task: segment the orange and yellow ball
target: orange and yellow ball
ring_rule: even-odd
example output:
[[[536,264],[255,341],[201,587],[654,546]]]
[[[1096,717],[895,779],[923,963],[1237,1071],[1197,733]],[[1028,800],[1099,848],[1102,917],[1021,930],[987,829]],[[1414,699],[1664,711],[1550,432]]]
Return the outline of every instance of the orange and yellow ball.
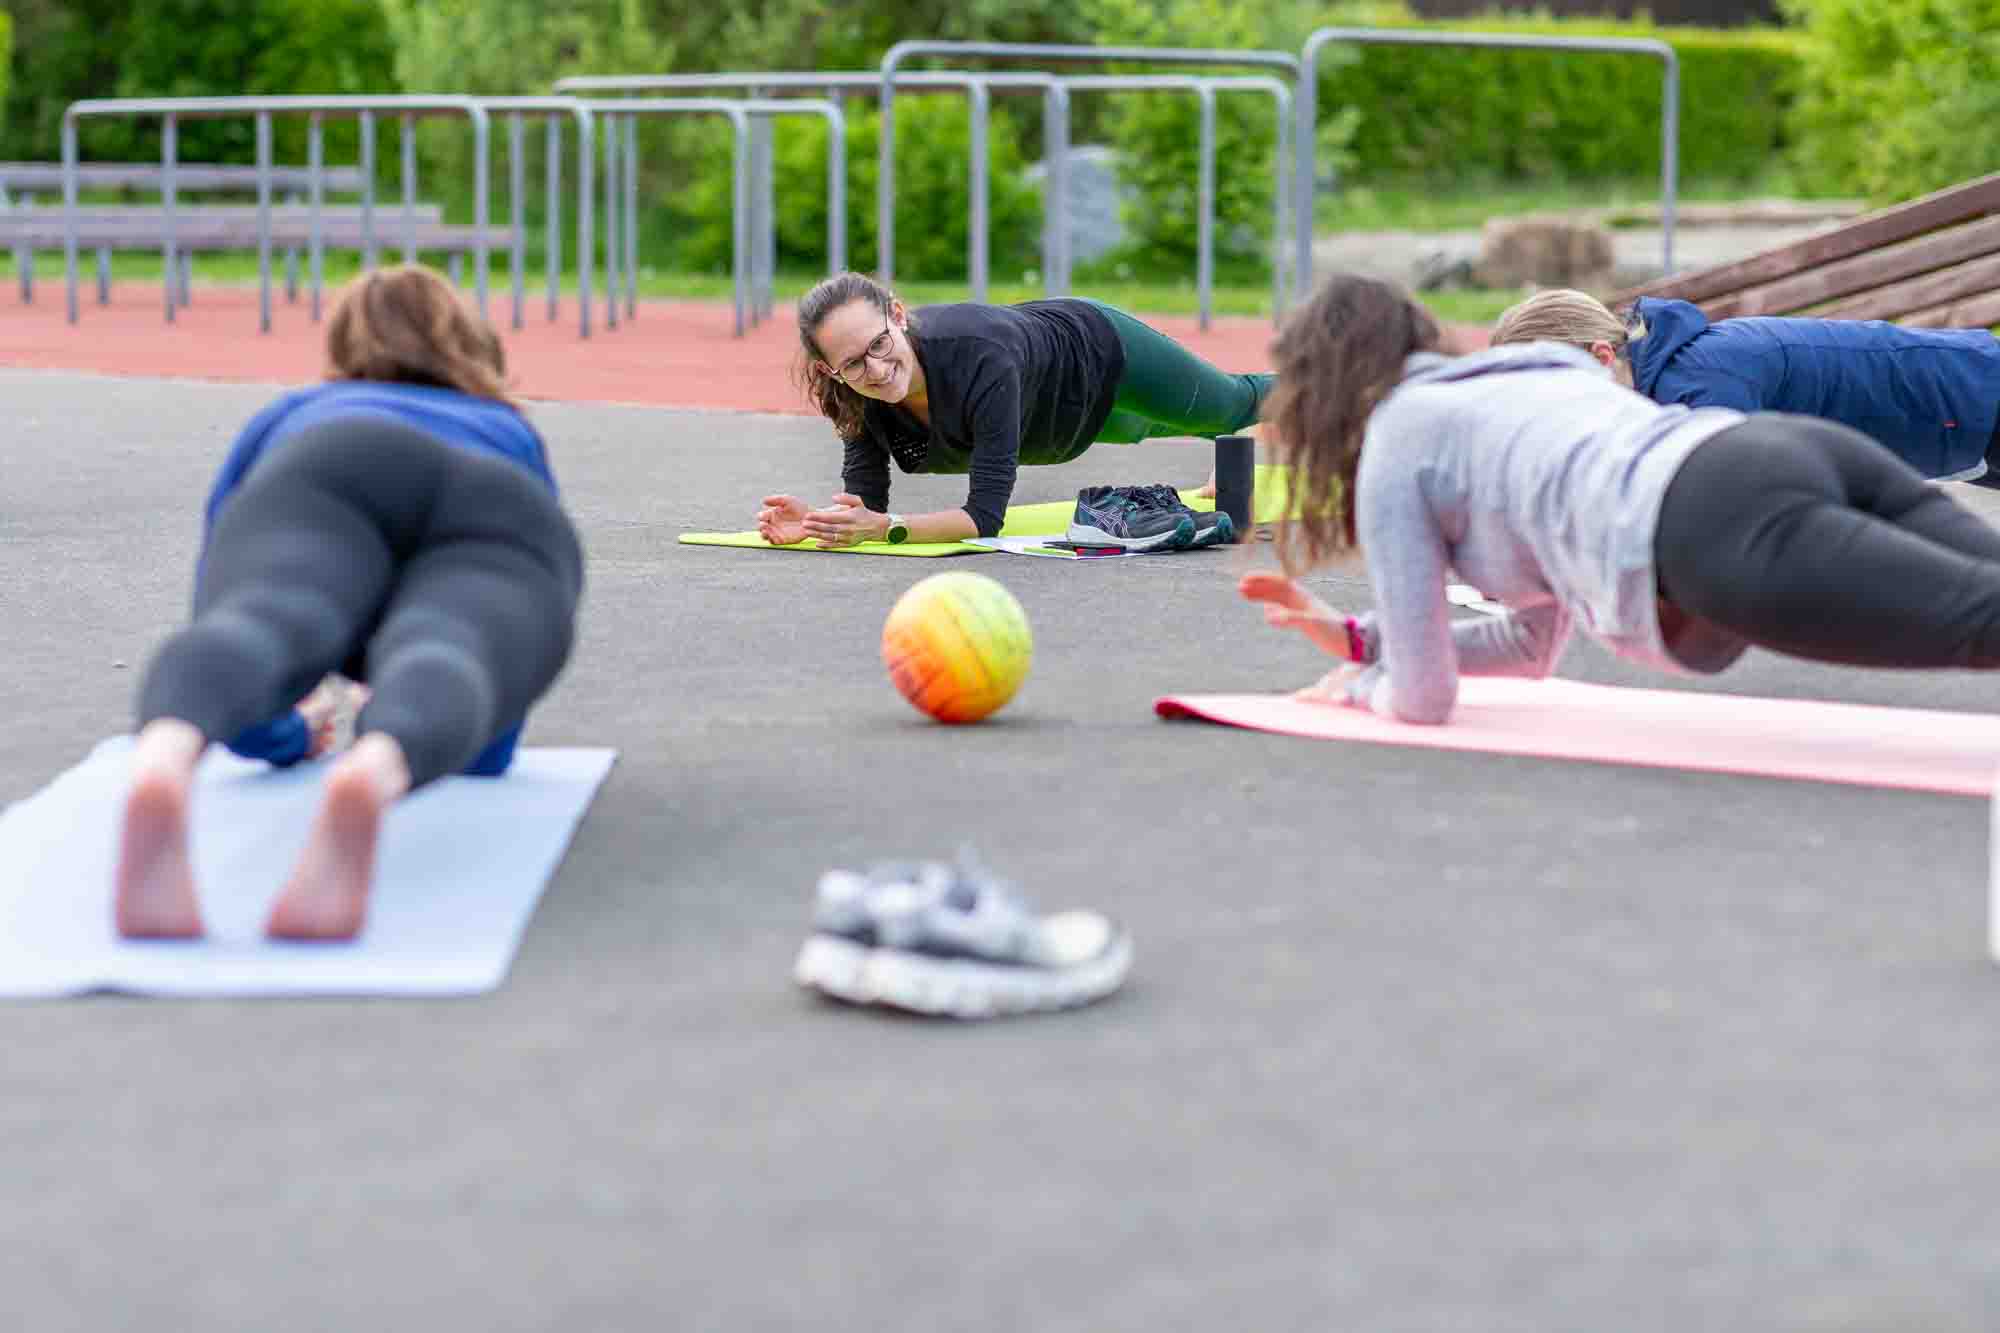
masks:
[[[893,606],[882,632],[882,657],[898,690],[919,710],[944,723],[963,723],[981,720],[1005,704],[1016,692],[1028,671],[1032,655],[1032,636],[1022,606],[1004,586],[990,577],[969,572],[954,571],[928,576],[909,588]]]

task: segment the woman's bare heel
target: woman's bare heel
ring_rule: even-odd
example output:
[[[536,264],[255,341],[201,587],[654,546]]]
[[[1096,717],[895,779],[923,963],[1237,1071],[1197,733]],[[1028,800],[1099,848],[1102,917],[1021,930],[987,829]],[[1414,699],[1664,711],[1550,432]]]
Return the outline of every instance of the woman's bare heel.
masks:
[[[134,753],[132,786],[127,798],[114,883],[114,920],[119,935],[129,938],[182,939],[201,937],[204,933],[189,855],[188,808],[194,767],[206,742],[192,724],[163,718],[143,729]]]
[[[409,789],[409,774],[400,745],[382,733],[369,733],[351,748],[328,776],[324,798],[303,851],[268,918],[266,930],[270,937],[303,940],[348,940],[360,933],[366,918],[382,819],[389,805]]]

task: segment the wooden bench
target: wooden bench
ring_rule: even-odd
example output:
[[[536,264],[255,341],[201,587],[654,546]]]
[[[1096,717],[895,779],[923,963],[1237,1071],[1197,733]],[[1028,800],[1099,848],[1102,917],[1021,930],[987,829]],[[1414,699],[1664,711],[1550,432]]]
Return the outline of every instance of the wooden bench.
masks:
[[[82,189],[137,189],[158,192],[163,188],[164,172],[159,163],[90,163],[78,163],[78,180]],[[259,176],[255,166],[195,163],[175,166],[176,191],[201,192],[256,191]],[[29,162],[0,162],[0,203],[5,203],[9,192],[60,192],[64,183],[61,163]],[[367,182],[358,166],[327,166],[319,172],[325,194],[359,194]],[[313,172],[303,167],[272,166],[269,171],[272,190],[303,193],[310,190]]]
[[[1886,319],[1909,327],[1980,328],[2000,324],[2000,172],[1864,216],[1835,229],[1709,269],[1666,277],[1617,294],[1609,304],[1623,306],[1642,296],[1677,298],[1698,305],[1711,320],[1751,315],[1804,315],[1834,319]]]
[[[253,250],[259,246],[256,205],[182,202],[180,195],[207,192],[255,192],[260,178],[257,167],[226,164],[175,165],[174,235],[181,271],[168,275],[180,305],[191,299],[193,253]],[[464,254],[475,250],[482,235],[475,227],[445,224],[438,204],[413,203],[407,215],[400,199],[374,205],[372,234],[364,231],[359,205],[322,203],[319,234],[324,248],[360,250],[405,248],[445,253],[454,283],[460,278]],[[64,211],[59,201],[45,202],[36,195],[63,188],[63,169],[60,163],[0,162],[0,246],[14,250],[22,302],[33,302],[34,252],[65,248]],[[77,209],[79,246],[96,252],[98,303],[108,303],[112,251],[164,251],[167,231],[164,206],[87,203]],[[302,201],[315,176],[309,168],[271,166],[264,177],[285,199],[271,207],[271,242],[284,253],[286,300],[298,300],[301,252],[311,244],[311,208]],[[94,191],[112,189],[163,192],[165,172],[159,163],[81,163],[76,170],[80,186]],[[322,194],[360,194],[368,180],[357,166],[333,166],[318,172]],[[514,242],[510,228],[489,226],[483,233],[488,250],[505,250]]]
[[[400,208],[393,214],[376,213],[371,236],[363,230],[359,209],[322,209],[319,224],[320,243],[327,249],[365,250],[369,244],[390,251],[407,245],[419,252],[445,252],[453,282],[459,281],[464,255],[475,250],[483,233],[474,226],[443,223],[437,205],[425,205],[414,228],[406,226]],[[98,252],[98,303],[109,300],[109,252],[161,252],[166,234],[164,209],[135,210],[128,216],[107,215],[103,209],[78,210],[77,235],[78,246]],[[259,223],[256,208],[175,210],[173,238],[184,265],[194,252],[242,252],[259,246]],[[65,248],[68,233],[63,210],[36,208],[0,212],[0,246],[12,247],[19,256]],[[287,206],[271,209],[270,244],[296,254],[312,244],[311,210]],[[509,227],[489,225],[483,234],[488,251],[506,251],[514,238]],[[32,301],[32,260],[20,263],[23,302]],[[186,304],[189,294],[185,268],[174,276],[179,291],[178,304]],[[287,299],[296,299],[297,275],[288,264]]]

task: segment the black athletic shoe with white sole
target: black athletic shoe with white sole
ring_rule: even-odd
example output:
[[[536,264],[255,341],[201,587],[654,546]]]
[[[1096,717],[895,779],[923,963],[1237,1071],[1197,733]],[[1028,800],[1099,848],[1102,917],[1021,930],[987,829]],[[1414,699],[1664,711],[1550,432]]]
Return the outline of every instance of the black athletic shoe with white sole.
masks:
[[[963,855],[955,866],[935,862],[880,866],[865,874],[833,869],[822,876],[817,889],[814,930],[797,957],[793,974],[800,985],[848,1003],[881,1005],[928,1015],[972,1019],[1074,1007],[1102,998],[1119,987],[1130,968],[1133,950],[1128,934],[1105,916],[1085,910],[1038,917],[1010,887],[984,874]]]
[[[1101,486],[1080,489],[1072,520],[1066,532],[1067,540],[1078,545],[1122,548],[1135,551],[1184,548],[1194,543],[1197,526],[1189,513],[1163,509],[1144,494],[1145,488]]]
[[[1191,546],[1200,547],[1233,543],[1236,534],[1233,521],[1227,513],[1220,511],[1198,511],[1189,506],[1182,500],[1178,491],[1168,485],[1155,485],[1137,489],[1154,504],[1163,510],[1184,513],[1194,521],[1196,534]]]

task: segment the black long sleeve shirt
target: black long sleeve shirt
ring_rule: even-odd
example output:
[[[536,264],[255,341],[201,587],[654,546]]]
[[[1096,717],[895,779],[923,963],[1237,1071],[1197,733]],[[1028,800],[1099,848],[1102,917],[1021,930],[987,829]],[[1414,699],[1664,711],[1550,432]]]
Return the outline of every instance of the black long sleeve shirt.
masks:
[[[887,511],[891,458],[906,473],[969,473],[971,487],[964,507],[983,537],[1000,532],[1020,464],[1065,463],[1087,450],[1111,413],[1124,363],[1123,348],[1110,321],[1089,302],[1060,298],[1006,306],[960,303],[920,308],[912,341],[927,387],[930,421],[928,428],[900,406],[870,400],[866,407],[862,437],[845,445],[843,487],[877,512]]]

